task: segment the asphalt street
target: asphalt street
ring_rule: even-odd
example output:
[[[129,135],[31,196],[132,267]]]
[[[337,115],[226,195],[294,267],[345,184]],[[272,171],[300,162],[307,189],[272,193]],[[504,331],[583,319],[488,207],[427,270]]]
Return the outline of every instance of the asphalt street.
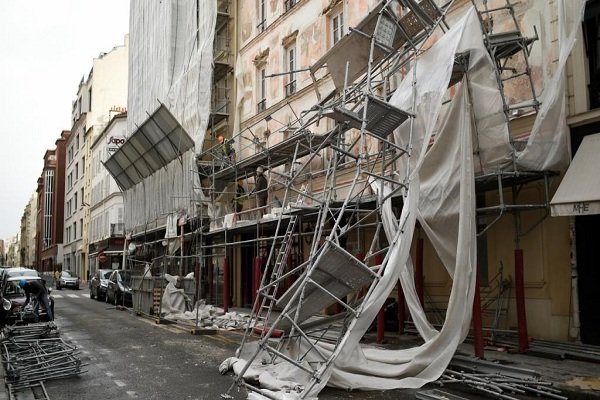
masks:
[[[221,399],[221,394],[226,392],[233,382],[232,375],[219,375],[218,366],[223,360],[233,355],[242,337],[240,333],[224,332],[214,335],[195,336],[172,325],[158,325],[152,320],[136,316],[131,311],[119,310],[106,303],[90,299],[88,290],[64,290],[52,292],[55,299],[56,322],[61,332],[61,336],[81,348],[81,360],[86,364],[86,373],[78,377],[47,382],[46,387],[52,400],[68,399],[93,400],[106,399]],[[375,392],[344,391],[327,388],[319,396],[320,400],[349,399],[414,399],[414,390]],[[246,394],[235,389],[231,394],[236,399],[246,399]]]
[[[55,301],[56,323],[61,332],[61,336],[81,348],[81,360],[86,364],[86,373],[78,377],[46,382],[50,399],[94,399],[219,399],[221,393],[225,393],[233,381],[231,377],[218,374],[218,365],[226,358],[234,354],[237,339],[231,339],[226,335],[194,336],[182,330],[166,325],[158,325],[153,321],[135,316],[131,312],[118,310],[114,306],[90,299],[88,290],[69,290],[53,291]],[[245,398],[243,394],[231,393],[236,398]]]

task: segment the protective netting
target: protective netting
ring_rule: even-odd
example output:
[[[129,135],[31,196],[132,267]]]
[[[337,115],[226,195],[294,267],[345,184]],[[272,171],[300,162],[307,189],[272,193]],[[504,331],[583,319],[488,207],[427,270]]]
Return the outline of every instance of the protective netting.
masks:
[[[165,216],[173,211],[188,209],[194,200],[201,197],[199,177],[196,171],[196,155],[201,152],[209,116],[212,80],[212,61],[217,9],[217,1],[198,2],[194,0],[164,1],[131,0],[128,120],[128,134],[132,134],[162,102],[194,140],[195,149],[189,151],[129,190],[124,193],[125,225],[128,232],[136,228],[153,228],[163,226]]]

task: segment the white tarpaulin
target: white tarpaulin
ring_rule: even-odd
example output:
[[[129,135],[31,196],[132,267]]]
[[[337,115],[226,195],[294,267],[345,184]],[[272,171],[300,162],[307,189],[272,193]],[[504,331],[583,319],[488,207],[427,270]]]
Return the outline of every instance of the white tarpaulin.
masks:
[[[407,186],[400,220],[394,216],[389,198],[382,206],[381,215],[386,235],[390,244],[382,278],[365,300],[364,309],[343,340],[337,346],[318,343],[320,351],[327,356],[339,351],[333,366],[324,372],[319,383],[303,396],[308,398],[316,396],[325,385],[350,389],[381,390],[400,388],[416,388],[435,380],[443,373],[459,344],[464,340],[470,327],[476,268],[475,194],[474,180],[475,170],[486,172],[511,167],[512,152],[501,99],[494,76],[494,65],[483,43],[479,19],[473,8],[429,49],[421,54],[390,100],[391,105],[416,114],[412,129],[407,122],[394,133],[394,142],[412,149],[411,158],[395,173]],[[453,282],[444,324],[440,331],[435,330],[427,320],[416,294],[409,252],[417,219],[421,224]],[[402,350],[386,350],[360,347],[360,340],[392,291],[399,278],[414,322],[425,343],[418,347]],[[528,162],[546,167],[553,166],[561,160],[559,141],[545,142],[565,120],[558,100],[539,116],[527,149],[519,156],[522,167]],[[246,373],[261,382],[278,382],[280,388],[303,387],[309,382],[309,374],[287,363],[262,364],[260,355]],[[456,54],[469,53],[468,88],[464,80],[456,90],[449,106],[442,111],[442,105],[450,79]],[[582,1],[560,0],[560,17],[575,25]],[[371,185],[382,198],[390,192],[389,183],[372,180]],[[227,360],[239,374],[245,364],[244,355],[253,351],[244,349],[240,359]],[[561,77],[552,80],[544,98],[552,104],[552,85],[564,85]],[[560,35],[560,54],[570,52],[573,43]],[[313,362],[309,346],[300,344],[300,349],[290,345],[300,354],[309,353],[304,362]],[[274,394],[268,395],[283,398],[284,393]],[[560,91],[555,96],[562,98],[564,93]],[[562,69],[558,68],[557,73],[562,77]]]
[[[517,163],[521,168],[533,170],[563,169],[568,165],[569,155],[569,130],[566,119],[568,110],[565,90],[566,86],[565,72],[567,59],[575,43],[578,29],[583,18],[586,0],[560,0],[558,4],[558,18],[559,32],[558,36],[559,54],[558,64],[554,73],[550,80],[544,84],[545,89],[541,97],[541,105],[525,149],[517,155]]]
[[[179,159],[173,161],[124,193],[125,223],[127,231],[153,223],[159,226],[164,224],[163,216],[175,210],[189,208],[191,200],[201,195],[193,190],[200,187],[195,157],[201,150],[209,117],[212,79],[213,44],[217,10],[217,1],[173,0],[153,1],[131,0],[128,118],[128,135],[132,134],[162,102],[195,142],[195,149],[187,152]]]

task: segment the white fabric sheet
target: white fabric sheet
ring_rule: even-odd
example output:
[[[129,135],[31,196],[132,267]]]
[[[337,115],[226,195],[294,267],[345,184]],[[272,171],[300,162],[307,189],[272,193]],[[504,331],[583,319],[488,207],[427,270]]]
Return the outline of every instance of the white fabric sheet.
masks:
[[[558,65],[550,81],[544,85],[545,89],[540,99],[542,103],[530,135],[525,149],[517,155],[517,163],[521,168],[534,170],[563,169],[569,164],[569,130],[566,119],[568,111],[565,89],[566,85],[566,63],[569,55],[575,43],[577,33],[584,15],[586,0],[559,0],[558,5],[558,13],[559,33],[558,37],[559,53]]]
[[[389,200],[382,205],[381,216],[390,247],[382,278],[365,301],[365,308],[339,346],[319,344],[322,353],[326,355],[339,351],[333,367],[322,372],[321,381],[307,395],[316,397],[325,384],[350,389],[381,390],[399,388],[417,388],[438,378],[448,365],[457,347],[467,335],[470,325],[476,274],[475,196],[474,173],[512,168],[512,152],[506,120],[494,75],[494,65],[483,44],[480,24],[475,11],[473,8],[428,50],[422,54],[399,86],[390,102],[398,108],[412,112],[416,115],[412,132],[407,122],[394,133],[394,141],[412,149],[411,158],[394,174],[408,186],[400,220],[395,220]],[[559,19],[561,24],[559,69],[544,94],[545,108],[540,113],[526,150],[519,155],[519,166],[544,167],[559,165],[561,158],[561,133],[554,139],[555,129],[564,125],[563,80],[564,60],[571,50],[576,27],[581,18],[585,1],[559,0]],[[439,332],[430,325],[417,298],[409,252],[417,219],[422,226],[453,282],[444,325]],[[417,348],[394,351],[361,347],[359,342],[394,287],[399,278],[413,319],[425,343]],[[442,102],[449,82],[455,55],[469,53],[468,86],[464,80],[456,89],[451,103],[442,112]],[[266,369],[275,377],[272,382],[291,381],[303,384],[308,382],[308,375],[300,369],[282,370],[280,365],[261,365],[259,356],[253,366]],[[381,197],[390,192],[389,184],[372,180],[370,184]],[[306,346],[295,347],[293,343],[287,347],[291,357],[309,350]],[[242,356],[236,361],[246,364]]]

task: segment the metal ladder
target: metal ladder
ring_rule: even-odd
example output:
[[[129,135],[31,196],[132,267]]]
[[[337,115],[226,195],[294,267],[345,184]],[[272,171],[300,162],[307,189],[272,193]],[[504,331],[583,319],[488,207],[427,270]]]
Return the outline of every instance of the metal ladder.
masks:
[[[533,43],[538,40],[537,31],[534,26],[535,35],[531,37],[523,36],[515,14],[514,4],[510,0],[506,0],[505,5],[493,8],[488,8],[488,0],[472,0],[477,10],[483,33],[485,44],[489,53],[496,65],[496,76],[501,93],[505,113],[510,117],[513,112],[530,109],[537,112],[540,104],[538,100],[530,68],[529,57]],[[521,76],[526,78],[531,91],[531,100],[518,104],[509,104],[504,91],[504,82],[520,78]],[[511,20],[513,28],[502,31],[494,31],[494,20],[502,17],[502,12],[511,16],[506,20]],[[524,67],[521,71],[508,65],[510,57],[521,55],[524,63]],[[505,72],[513,72],[509,75]]]
[[[259,305],[258,309],[254,311],[255,316],[254,333],[259,334],[261,338],[265,336],[268,330],[268,323],[273,307],[277,300],[277,293],[285,267],[287,259],[293,244],[292,238],[296,225],[298,219],[297,215],[291,215],[287,228],[282,240],[269,280],[265,280],[266,274],[263,275],[259,292],[261,299],[258,303]],[[295,204],[302,205],[306,188],[298,198]],[[265,281],[269,283],[265,287]]]

